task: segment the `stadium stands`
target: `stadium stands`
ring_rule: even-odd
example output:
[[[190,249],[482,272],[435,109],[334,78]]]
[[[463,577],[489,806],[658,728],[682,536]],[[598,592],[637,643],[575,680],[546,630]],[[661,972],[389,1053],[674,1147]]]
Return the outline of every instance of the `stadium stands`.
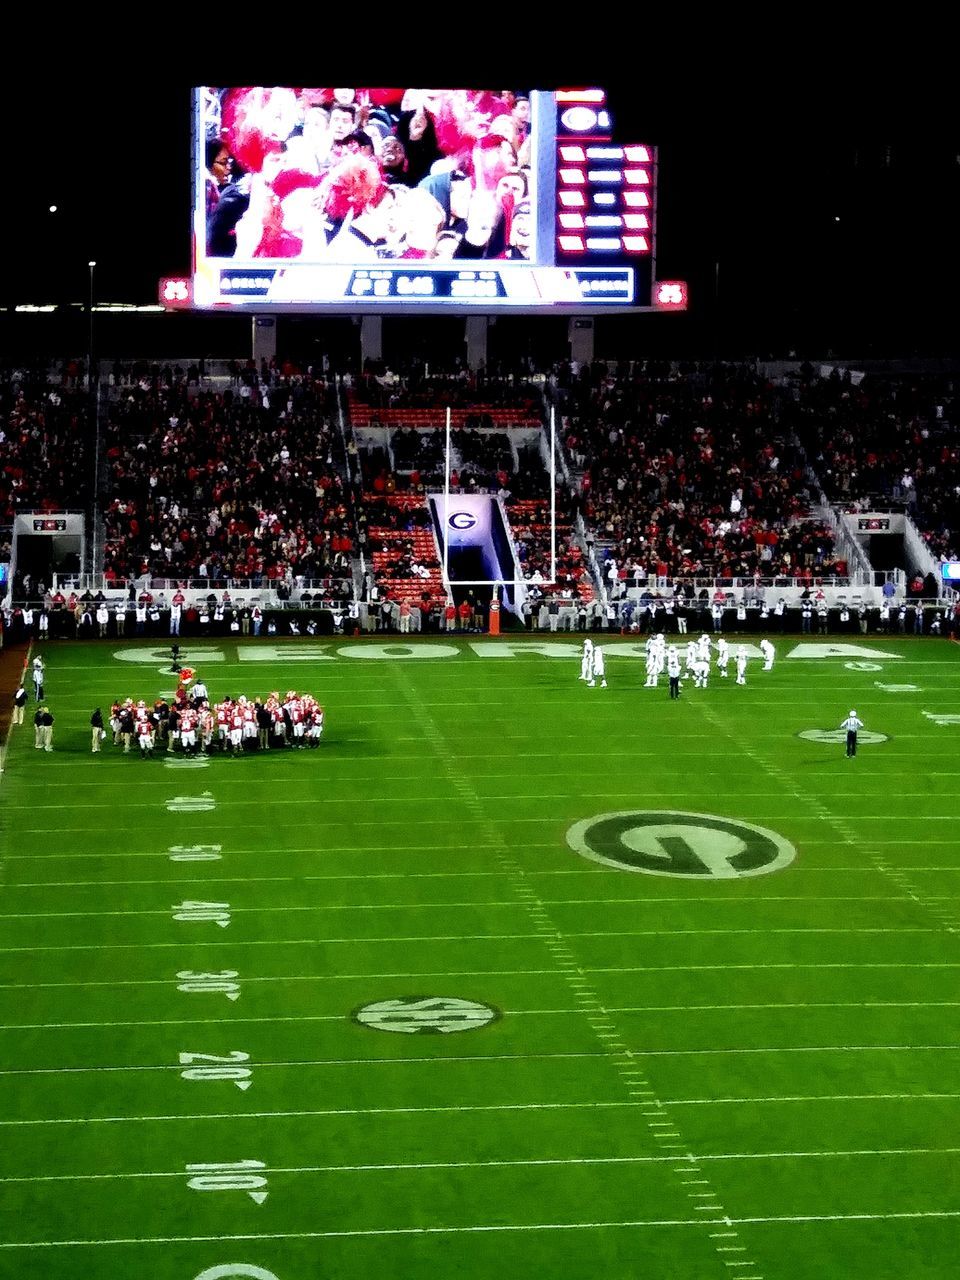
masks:
[[[17,512],[89,508],[93,481],[87,446],[89,401],[86,391],[78,386],[16,371],[0,378],[0,529],[9,527]]]
[[[920,528],[934,556],[954,558],[960,553],[960,543],[956,531],[960,523],[960,452],[955,431],[956,409],[951,384],[941,377],[867,375],[854,381],[835,370],[824,378],[811,369],[797,383],[788,410],[824,490],[833,502],[852,509],[885,509],[889,504],[907,511]]]
[[[352,575],[352,519],[340,469],[334,462],[336,434],[325,414],[328,388],[321,382],[280,383],[267,391],[241,383],[241,390],[203,391],[180,387],[128,388],[111,404],[105,433],[109,472],[104,506],[106,579],[120,581],[145,574],[157,579],[198,580],[257,586],[295,579],[343,583],[342,594],[349,594]]]
[[[805,580],[847,571],[834,555],[831,530],[807,518],[812,497],[802,454],[777,424],[775,390],[750,370],[715,365],[683,377],[671,369],[635,371],[623,376],[581,377],[561,391],[564,438],[574,466],[580,473],[584,517],[595,530],[598,548],[616,561],[618,569],[663,580],[694,577],[730,579],[759,575],[770,579]]]
[[[523,577],[537,584],[551,581],[549,482],[541,436],[543,414],[542,403],[534,412],[535,385],[488,378],[478,390],[456,379],[433,379],[429,389],[392,374],[380,379],[366,378],[363,393],[352,389],[346,399],[364,477],[363,511],[359,526],[368,528],[374,578],[386,599],[443,594],[442,574],[424,494],[444,487],[444,409],[423,407],[418,402],[431,394],[449,392],[458,405],[452,413],[450,492],[497,494],[505,505]],[[556,591],[589,600],[595,595],[583,550],[574,537],[572,510],[561,496],[557,527]],[[410,561],[416,564],[421,577],[409,574]]]
[[[937,379],[819,376],[810,368],[778,385],[744,366],[644,364],[574,368],[562,363],[535,379],[369,372],[344,385],[345,457],[335,387],[319,376],[234,362],[214,378],[201,376],[198,362],[163,366],[115,366],[103,418],[103,581],[108,592],[131,581],[236,589],[279,589],[281,599],[315,588],[324,599],[347,600],[366,569],[374,598],[413,602],[434,617],[445,601],[442,570],[425,495],[444,486],[445,406],[452,407],[450,492],[496,494],[507,512],[520,568],[538,604],[555,594],[565,602],[634,598],[648,589],[670,592],[678,582],[796,586],[843,578],[848,566],[834,546],[832,529],[813,508],[821,487],[836,506],[863,510],[884,503],[914,516],[935,557],[955,553],[960,504],[960,451],[951,438],[952,392]],[[0,559],[9,558],[9,526],[18,510],[58,511],[89,499],[88,403],[79,376],[6,378],[0,385]],[[556,397],[564,458],[558,471],[556,581],[552,583],[544,388]]]

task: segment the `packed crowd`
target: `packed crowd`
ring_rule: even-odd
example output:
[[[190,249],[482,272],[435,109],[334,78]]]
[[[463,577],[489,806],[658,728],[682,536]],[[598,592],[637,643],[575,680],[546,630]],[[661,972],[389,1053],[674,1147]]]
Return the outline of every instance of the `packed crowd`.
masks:
[[[130,387],[111,407],[105,442],[109,471],[105,509],[105,571],[108,582],[146,575],[176,580],[205,579],[253,586],[272,585],[296,577],[311,580],[339,579],[349,595],[352,572],[352,521],[339,467],[334,462],[335,434],[328,415],[328,387],[324,381],[299,379],[270,386],[241,384],[240,390],[204,391],[175,387]]]
[[[0,531],[8,529],[17,513],[27,511],[62,511],[66,509],[84,509],[89,505],[94,476],[88,467],[89,401],[86,391],[71,382],[65,372],[66,383],[50,382],[44,373],[31,373],[26,370],[9,370],[0,376]],[[7,558],[3,551],[9,550],[8,535],[0,532],[0,562]]]
[[[318,747],[324,730],[324,710],[312,695],[289,690],[282,698],[278,690],[260,698],[226,696],[219,702],[211,702],[204,682],[194,681],[194,672],[186,667],[180,674],[180,683],[170,704],[162,697],[149,706],[145,699],[119,698],[112,704],[109,721],[113,743],[129,754],[135,746],[142,759],[153,755],[156,748],[168,754],[179,752],[188,757],[218,753],[234,755],[269,749]]]
[[[375,410],[427,409],[436,412],[438,406],[448,407],[468,426],[492,426],[495,412],[504,409],[513,409],[520,420],[539,417],[542,409],[542,383],[514,373],[493,377],[483,370],[472,371],[465,367],[455,372],[431,374],[417,364],[400,372],[382,366],[379,372],[369,368],[353,381],[350,396],[352,417],[356,420],[361,416],[363,405]]]
[[[901,502],[921,530],[934,556],[953,558],[960,554],[960,450],[956,429],[958,406],[951,381],[943,378],[898,377],[869,375],[853,380],[848,372],[833,371],[825,378],[808,366],[804,369],[788,403],[789,419],[796,427],[819,478],[832,502],[866,510],[877,503]]]
[[[789,389],[772,387],[752,368],[716,365],[690,368],[641,361],[627,367],[559,365],[547,379],[555,387],[565,450],[576,481],[571,502],[558,485],[557,593],[565,602],[590,595],[590,571],[572,533],[582,515],[585,546],[596,550],[602,584],[613,599],[656,578],[753,578],[807,582],[846,572],[828,528],[807,516],[813,493],[822,484],[833,501],[862,507],[882,498],[902,503],[921,528],[935,557],[960,554],[960,448],[953,437],[953,385],[932,379],[820,376],[808,366]],[[206,581],[216,590],[207,622],[211,631],[252,628],[251,611],[216,612],[224,585],[277,587],[282,597],[297,579],[324,583],[324,598],[346,602],[353,594],[354,557],[359,550],[371,561],[381,601],[411,598],[426,619],[447,603],[425,493],[443,486],[444,433],[436,427],[395,420],[382,432],[366,426],[350,436],[350,472],[342,466],[332,385],[321,375],[252,362],[234,364],[229,387],[203,380],[198,367],[116,366],[104,433],[104,564],[107,590],[141,578]],[[550,596],[550,533],[544,500],[548,485],[539,439],[503,425],[502,413],[532,414],[541,388],[527,376],[485,377],[462,372],[427,377],[422,366],[399,374],[366,372],[353,380],[349,404],[412,414],[443,397],[457,405],[450,491],[497,494],[508,511],[523,575],[544,599]],[[88,504],[85,445],[88,412],[81,378],[66,371],[57,380],[21,371],[0,378],[0,562],[4,561],[4,526],[18,511]],[[27,634],[43,632],[65,612],[74,618],[62,634],[151,634],[167,602],[155,594],[141,618],[139,598],[120,611],[89,593],[12,619]],[[26,573],[14,581],[14,600],[30,600]],[[806,454],[791,444],[796,429]]]
[[[582,513],[609,555],[608,574],[733,578],[755,575],[789,578],[845,573],[846,565],[835,558],[830,529],[803,519],[811,499],[809,480],[801,455],[776,423],[774,389],[752,370],[719,365],[682,379],[669,369],[636,367],[629,373],[610,374],[588,367],[561,389],[565,443],[575,467],[581,472]]]

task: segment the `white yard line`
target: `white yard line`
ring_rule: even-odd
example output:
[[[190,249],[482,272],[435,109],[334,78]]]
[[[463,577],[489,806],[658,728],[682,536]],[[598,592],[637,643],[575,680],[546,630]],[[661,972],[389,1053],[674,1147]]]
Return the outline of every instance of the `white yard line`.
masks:
[[[0,1119],[0,1128],[108,1124],[188,1122],[206,1121],[291,1118],[292,1119],[325,1118],[337,1116],[451,1114],[470,1112],[488,1113],[571,1110],[629,1109],[639,1105],[631,1100],[609,1101],[484,1104],[463,1104],[444,1106],[375,1108],[354,1108],[244,1112],[164,1114],[135,1116],[67,1117],[48,1119]]]
[[[373,1065],[393,1066],[424,1065],[438,1063],[477,1063],[591,1059],[606,1060],[609,1055],[603,1050],[573,1052],[459,1055],[448,1054],[426,1057],[325,1059],[257,1061],[250,1065],[257,1070],[273,1068],[346,1067]],[[31,1068],[0,1070],[0,1076],[58,1075],[141,1072],[181,1072],[184,1068],[182,1064],[167,1063],[159,1065],[134,1065]]]
[[[257,1070],[269,1068],[304,1068],[308,1066],[350,1066],[443,1066],[460,1062],[508,1062],[547,1061],[555,1059],[610,1059],[608,1050],[586,1050],[572,1053],[445,1053],[428,1057],[324,1057],[286,1061],[252,1062],[251,1066]],[[692,1057],[735,1056],[744,1053],[871,1053],[960,1052],[960,1044],[813,1044],[813,1046],[778,1048],[661,1048],[657,1050],[628,1050],[629,1059],[644,1059],[648,1057]],[[159,1066],[46,1066],[0,1071],[0,1075],[79,1075],[133,1071],[183,1071],[183,1064],[167,1064]],[[646,1096],[642,1088],[636,1096]],[[622,1075],[635,1074],[625,1070]]]
[[[461,803],[466,803],[463,798],[449,792],[433,795],[416,792],[392,796],[382,794],[382,783],[378,783],[379,795],[364,795],[363,806],[410,804],[414,805],[449,804],[459,799]],[[576,796],[578,802],[636,798],[637,788],[633,783],[625,783],[623,787],[610,791],[580,789]],[[527,792],[497,794],[483,793],[483,803],[503,804],[510,802],[530,805],[531,797]],[[15,799],[6,801],[9,808],[31,811],[63,810],[64,801],[47,804],[25,799],[21,805]],[[117,813],[117,801],[114,797],[101,801],[69,801],[70,810],[103,809]],[[774,813],[754,809],[751,816],[755,819],[782,819],[806,816],[810,820],[821,820],[811,815],[797,815],[794,810]],[[566,790],[555,793],[537,792],[537,803],[571,802],[571,791]],[[155,810],[163,800],[133,801],[124,796],[122,811],[141,808]],[[230,806],[263,806],[265,798],[254,796],[230,796]],[[329,793],[329,788],[323,798],[323,806],[335,804],[356,806],[356,796],[339,796]],[[297,798],[285,794],[282,803],[284,808],[304,806],[318,807],[314,797]],[[653,792],[643,789],[644,804],[659,797],[676,802],[676,791]],[[165,789],[168,793],[176,786],[187,786],[186,778],[164,777]],[[932,802],[929,791],[897,793],[906,797],[922,797]],[[904,815],[862,815],[869,819],[902,820]],[[927,815],[926,820],[955,820],[953,815]],[[758,799],[770,800],[767,792],[755,793]],[[207,772],[202,780],[204,785],[214,783]],[[504,817],[505,822],[529,820]],[[862,798],[860,793],[845,793],[850,797]],[[910,821],[918,821],[918,815],[910,813]],[[749,794],[738,793],[738,798],[749,799]],[[277,780],[271,777],[267,781],[274,785]],[[830,795],[829,799],[845,797]],[[544,822],[540,816],[533,820]],[[275,792],[268,798],[275,799]]]
[[[404,935],[381,937],[314,937],[303,939],[281,939],[249,940],[225,938],[189,941],[189,947],[306,946],[373,944],[405,944],[411,942],[498,942],[507,940],[544,941],[543,934],[485,934],[473,935],[460,933],[455,935]],[[566,938],[604,937],[660,937],[734,935],[858,934],[867,935],[887,934],[896,935],[938,933],[941,929],[929,927],[854,928],[807,928],[591,931],[587,932],[563,931]],[[15,947],[0,947],[0,954],[16,954],[26,952],[53,952],[162,949],[181,948],[188,944],[182,940],[167,942],[92,943],[86,944],[34,945]]]
[[[452,820],[449,812],[445,817],[428,818],[418,814],[415,818],[367,820],[344,819],[327,822],[316,816],[310,824],[317,835],[319,853],[325,848],[322,833],[330,827],[373,827],[379,829],[387,827],[400,827],[408,831],[412,823],[418,827],[440,825],[449,826]],[[811,823],[821,825],[832,820],[815,814],[793,812],[772,813],[756,811],[751,813],[751,821],[763,822]],[[68,833],[75,837],[77,830],[76,825],[60,827],[45,826],[31,827],[17,825],[17,836],[34,835],[48,838],[53,835]],[[955,814],[938,815],[910,815],[909,823],[928,822],[950,823],[952,830],[956,824]],[[216,832],[238,830],[249,836],[250,822],[228,822],[218,816],[215,820]],[[489,826],[489,815],[475,816],[457,815],[455,821],[458,826]],[[537,816],[504,818],[503,825],[543,825],[545,820],[541,814]],[[903,815],[871,815],[858,816],[858,822],[903,822]],[[130,805],[124,807],[159,809],[159,804]],[[103,805],[116,813],[116,801]],[[420,803],[422,798],[411,798],[411,803]],[[627,796],[627,792],[616,793],[619,798]],[[263,801],[248,802],[262,807]],[[63,805],[49,806],[62,811]],[[32,811],[36,806],[28,805],[24,807]],[[117,832],[117,836],[123,838],[124,832]],[[445,804],[450,796],[441,798]],[[569,795],[564,795],[563,800],[569,800]],[[316,801],[305,802],[316,806]],[[562,847],[558,838],[557,847]]]
[[[485,869],[465,871],[334,873],[304,877],[313,880],[358,880],[487,877],[502,878],[502,871]],[[3,861],[26,860],[30,861],[123,858],[155,858],[170,859],[171,851],[167,849],[149,852],[137,851],[111,852],[102,850],[17,853],[7,853]],[[383,846],[334,846],[318,844],[310,847],[272,849],[269,858],[303,854],[325,859],[331,856],[356,856],[384,852]],[[549,869],[528,869],[525,873],[528,879],[544,876],[606,876],[609,880],[619,875],[615,870],[595,865],[579,868]],[[860,865],[814,865],[792,866],[791,874],[796,875],[873,872],[877,869]],[[433,852],[459,857],[462,849],[454,846],[406,845],[398,852]],[[871,840],[872,845],[929,846],[929,838],[917,839]],[[952,865],[914,866],[907,868],[912,872],[960,872],[960,863]],[[264,861],[264,849],[228,848],[223,857],[255,856]],[[523,851],[546,849],[557,851],[558,841],[523,841]],[[827,845],[835,848],[836,839],[804,838],[805,846]],[[470,841],[470,852],[498,847],[479,841]],[[940,847],[956,844],[960,849],[960,841],[939,839]]]
[[[676,973],[783,970],[935,969],[950,970],[960,968],[960,962],[805,962],[658,966],[585,966],[576,970],[580,975]],[[245,977],[243,983],[372,981],[383,980],[437,978],[445,980],[459,978],[498,977],[558,976],[556,967],[498,970],[476,970],[470,969],[378,972],[259,976]],[[24,983],[0,983],[0,990],[28,990],[83,987],[99,987],[169,985],[172,978],[154,978]],[[811,1007],[807,1001],[799,1007]],[[683,1009],[697,1007],[684,1004]]]
[[[603,1006],[603,1013],[638,1014],[750,1011],[837,1009],[895,1009],[960,1008],[960,1001],[917,1001],[823,1002],[800,1001],[774,1003],[641,1006]],[[239,1025],[253,1023],[299,1022],[343,1022],[350,1019],[347,1012],[332,1014],[277,1015],[220,1019],[210,1018],[69,1022],[15,1024],[0,1024],[0,1032],[34,1030],[91,1029],[126,1027],[146,1027],[176,1025],[216,1024]],[[502,1012],[502,1018],[562,1016],[582,1016],[584,1009],[580,1007],[541,1009],[509,1009]],[[85,986],[100,985],[80,983],[67,985]],[[142,985],[157,985],[153,980]],[[281,978],[274,981],[288,981],[292,979]],[[314,981],[310,976],[302,981]]]
[[[434,1169],[540,1169],[559,1166],[596,1165],[657,1165],[676,1164],[677,1156],[561,1156],[516,1160],[423,1160],[374,1165],[319,1165],[269,1166],[268,1174],[365,1174],[369,1172],[412,1172]],[[725,1152],[715,1155],[695,1157],[699,1165],[714,1161],[734,1162],[744,1160],[848,1160],[852,1157],[876,1158],[890,1156],[956,1156],[960,1147],[859,1147],[844,1151],[787,1151]],[[0,1178],[0,1183],[90,1183],[165,1178],[183,1178],[183,1169],[155,1171],[114,1172],[110,1174],[23,1174]],[[696,1197],[711,1197],[714,1192],[697,1192]]]
[[[613,897],[558,899],[540,898],[544,906],[622,905],[627,906],[658,906],[662,904],[704,903],[720,906],[748,905],[754,910],[758,904],[769,903],[873,902],[902,902],[902,895],[783,895],[756,893],[725,897],[710,895],[673,896],[665,895],[646,896],[639,892]],[[209,876],[189,878],[175,874],[162,879],[96,880],[53,882],[9,882],[4,885],[4,890],[92,887],[114,887],[236,884],[251,885],[271,883],[301,884],[324,881],[329,877],[307,875],[297,876],[250,877],[236,876],[231,877]],[[332,903],[284,909],[319,910],[443,909],[448,908],[517,906],[515,900],[478,900],[462,902],[445,902],[423,901],[359,903]],[[943,895],[942,900],[955,901],[958,895]]]
[[[488,1169],[540,1167],[677,1164],[677,1157],[666,1155],[528,1158],[499,1160],[427,1161],[282,1167],[272,1165],[264,1171],[270,1174],[319,1174],[369,1172],[412,1172],[443,1169]],[[876,1158],[894,1156],[946,1156],[960,1153],[960,1147],[932,1148],[926,1147],[873,1148],[830,1151],[777,1151],[754,1153],[726,1153],[696,1156],[696,1162],[779,1161],[818,1159]],[[140,1171],[86,1174],[74,1173],[55,1175],[16,1175],[0,1177],[0,1184],[82,1182],[166,1179],[182,1179],[185,1175],[182,1169],[171,1171]],[[701,1197],[712,1197],[712,1192],[694,1193]]]
[[[647,1105],[642,1102],[626,1099],[606,1101],[477,1104],[465,1103],[452,1105],[395,1107],[337,1108],[301,1110],[140,1115],[0,1119],[0,1128],[42,1127],[75,1125],[185,1123],[226,1120],[235,1123],[241,1120],[276,1119],[319,1119],[343,1116],[368,1116],[524,1112],[536,1111],[637,1109]],[[960,1099],[960,1093],[934,1092],[888,1093],[819,1095],[783,1095],[759,1097],[729,1097],[661,1100],[660,1105],[664,1107],[782,1104],[863,1101],[936,1101]]]
[[[759,1096],[672,1099],[663,1102],[666,1107],[681,1107],[694,1106],[701,1107],[731,1105],[736,1106],[771,1105],[817,1103],[899,1101],[936,1101],[960,1099],[960,1093],[919,1091],[911,1093],[869,1093]]]
[[[223,1235],[120,1237],[101,1239],[65,1239],[49,1241],[22,1241],[0,1242],[0,1249],[48,1249],[52,1248],[163,1245],[183,1243],[228,1243],[297,1240],[472,1234],[510,1234],[515,1233],[682,1227],[713,1225],[795,1224],[816,1222],[889,1221],[935,1219],[954,1219],[960,1216],[959,1210],[927,1210],[862,1213],[741,1217],[643,1219],[545,1223],[399,1227],[300,1232],[254,1233]]]

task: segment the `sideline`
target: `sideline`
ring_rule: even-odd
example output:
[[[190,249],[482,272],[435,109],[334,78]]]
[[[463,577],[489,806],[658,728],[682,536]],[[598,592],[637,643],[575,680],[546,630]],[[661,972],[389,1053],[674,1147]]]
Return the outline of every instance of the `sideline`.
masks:
[[[21,646],[0,649],[0,697],[4,698],[0,712],[0,732],[3,736],[0,742],[0,780],[3,775],[13,727],[12,714],[12,699],[15,691],[12,686],[8,686],[7,677],[14,664],[8,660],[18,658]],[[29,666],[32,647],[32,641],[27,644],[19,674],[21,680],[25,678]]]

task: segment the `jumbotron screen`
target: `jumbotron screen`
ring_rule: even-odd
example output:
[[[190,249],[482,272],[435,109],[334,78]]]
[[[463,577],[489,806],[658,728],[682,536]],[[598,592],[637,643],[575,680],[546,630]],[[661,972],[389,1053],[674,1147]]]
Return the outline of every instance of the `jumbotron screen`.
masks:
[[[655,259],[656,153],[650,144],[618,144],[603,89],[542,90],[243,87],[206,87],[194,90],[193,276],[189,306],[267,311],[533,311],[541,308],[579,312],[650,306]]]

